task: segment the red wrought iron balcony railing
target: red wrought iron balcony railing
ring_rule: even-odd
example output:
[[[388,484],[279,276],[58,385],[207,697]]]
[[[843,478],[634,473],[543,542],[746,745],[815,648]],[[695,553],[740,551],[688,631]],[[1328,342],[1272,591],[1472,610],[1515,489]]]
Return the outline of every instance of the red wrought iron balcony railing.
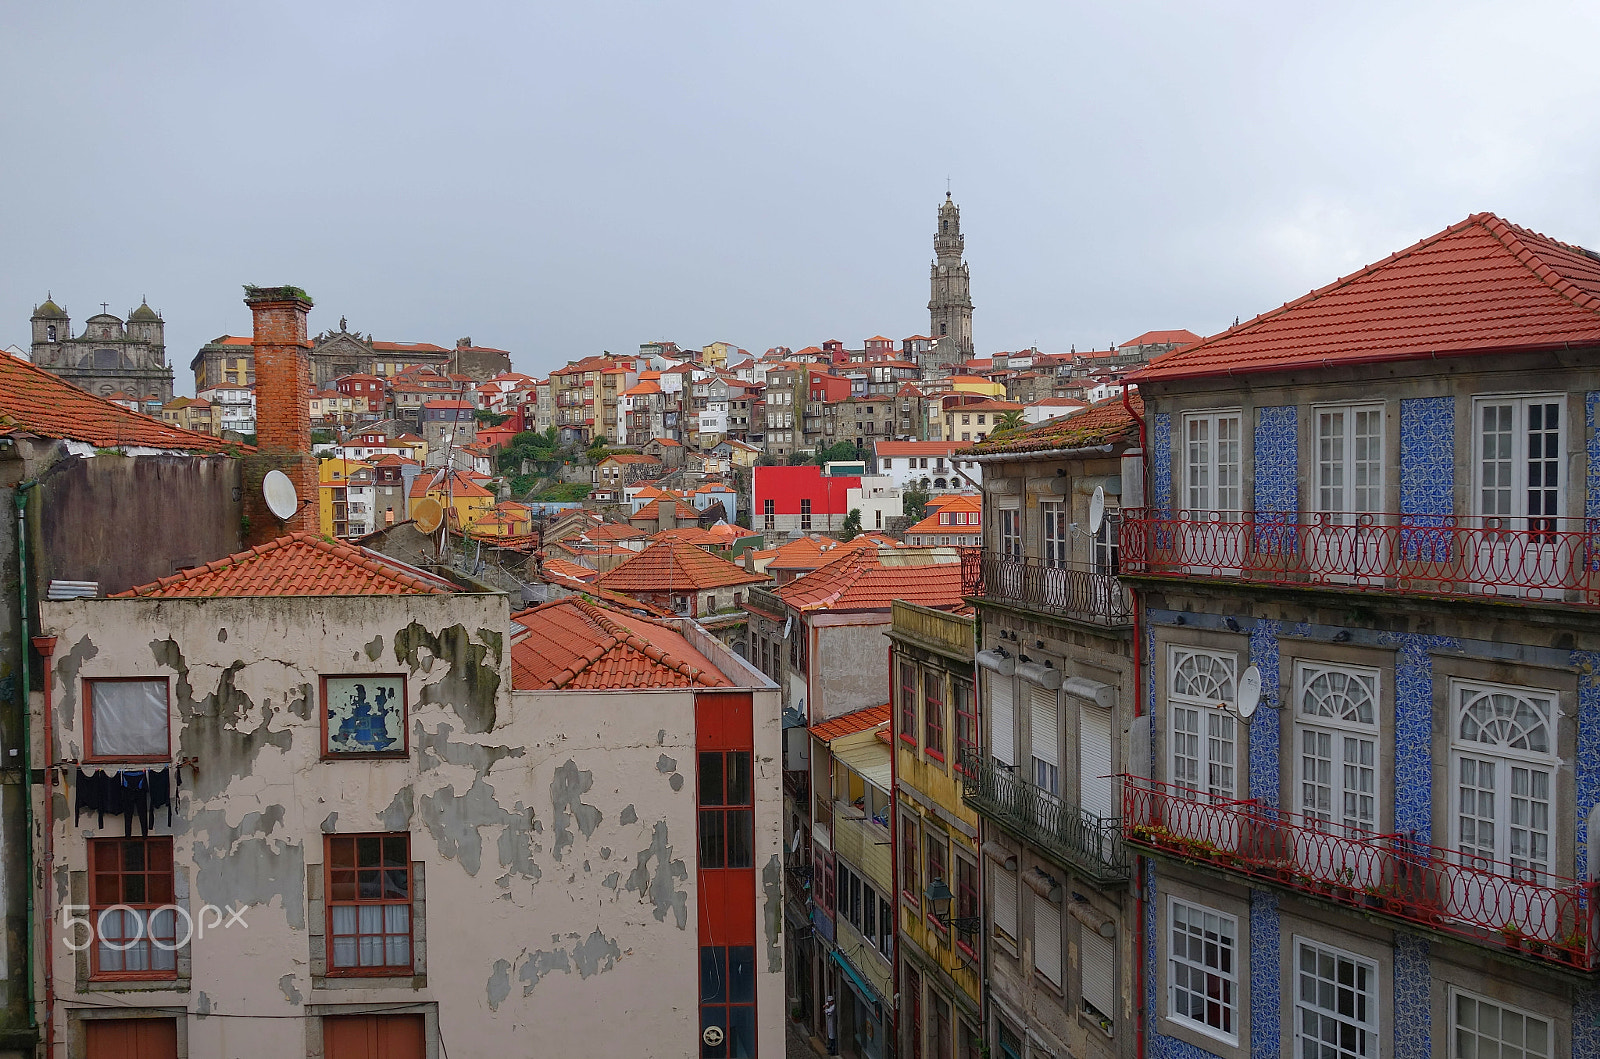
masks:
[[[1292,512],[1178,512],[1171,516],[1146,509],[1126,509],[1121,523],[1120,556],[1123,573],[1229,579],[1295,586],[1334,586],[1428,594],[1489,596],[1590,605],[1600,604],[1600,521],[1551,517],[1530,518]]]
[[[1119,626],[1130,624],[1132,620],[1131,600],[1126,589],[1114,574],[1081,565],[1030,558],[1010,558],[994,551],[962,548],[964,594],[972,597],[987,598],[1098,625]]]
[[[1595,884],[1559,877],[1528,863],[1503,863],[1425,844],[1404,833],[1376,833],[1317,818],[1280,811],[1255,800],[1218,799],[1192,790],[1133,777],[1123,777],[1123,819],[1126,841],[1132,846],[1236,873],[1346,906],[1417,924],[1438,932],[1586,972],[1596,969],[1597,935]]]

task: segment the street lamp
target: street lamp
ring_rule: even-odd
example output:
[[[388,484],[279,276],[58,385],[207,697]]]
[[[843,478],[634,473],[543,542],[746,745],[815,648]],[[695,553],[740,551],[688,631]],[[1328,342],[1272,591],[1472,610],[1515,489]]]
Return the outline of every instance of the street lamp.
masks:
[[[960,934],[976,934],[981,928],[981,916],[969,917],[951,917],[951,904],[955,896],[941,877],[934,877],[924,895],[928,900],[934,920],[947,928],[953,928]]]

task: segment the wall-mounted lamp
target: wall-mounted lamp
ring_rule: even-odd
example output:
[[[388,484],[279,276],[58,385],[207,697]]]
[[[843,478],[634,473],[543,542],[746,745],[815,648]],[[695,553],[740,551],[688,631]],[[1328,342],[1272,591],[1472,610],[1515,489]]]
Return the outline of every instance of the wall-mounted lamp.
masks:
[[[955,896],[942,878],[934,877],[925,894],[930,906],[932,918],[937,922],[962,934],[972,934],[981,930],[982,923],[981,917],[952,917],[951,906]]]

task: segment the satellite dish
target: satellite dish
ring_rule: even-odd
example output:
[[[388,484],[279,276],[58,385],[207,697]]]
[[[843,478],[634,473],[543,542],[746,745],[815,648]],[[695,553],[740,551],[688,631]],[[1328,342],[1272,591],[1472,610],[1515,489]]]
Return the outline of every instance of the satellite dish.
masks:
[[[270,512],[280,520],[285,521],[291,518],[298,512],[300,504],[296,489],[291,479],[281,470],[273,469],[263,477],[262,491],[265,502]]]
[[[1089,531],[1091,535],[1098,534],[1104,521],[1105,511],[1105,494],[1103,486],[1097,486],[1091,498],[1089,510]]]
[[[438,530],[443,521],[444,513],[442,506],[435,500],[431,498],[425,498],[418,502],[413,512],[413,519],[418,529],[425,534],[430,534]]]
[[[1256,710],[1260,701],[1262,677],[1258,666],[1251,664],[1240,677],[1238,692],[1238,712],[1241,718],[1248,720]]]

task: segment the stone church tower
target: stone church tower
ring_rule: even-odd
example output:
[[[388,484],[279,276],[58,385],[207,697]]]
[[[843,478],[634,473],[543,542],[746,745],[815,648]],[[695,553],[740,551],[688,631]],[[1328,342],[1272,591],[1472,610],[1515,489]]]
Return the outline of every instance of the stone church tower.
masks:
[[[173,373],[165,358],[164,323],[160,315],[144,303],[130,312],[126,321],[108,312],[89,317],[81,334],[74,338],[68,314],[50,298],[36,308],[32,317],[31,363],[89,392],[108,398],[121,392],[142,399],[155,395],[164,404],[173,396]]]
[[[947,199],[938,210],[938,227],[934,242],[936,256],[931,268],[930,337],[943,346],[953,343],[962,360],[974,356],[971,327],[972,307],[970,296],[968,267],[963,260],[964,240],[960,230],[959,206],[955,206],[947,190]]]

